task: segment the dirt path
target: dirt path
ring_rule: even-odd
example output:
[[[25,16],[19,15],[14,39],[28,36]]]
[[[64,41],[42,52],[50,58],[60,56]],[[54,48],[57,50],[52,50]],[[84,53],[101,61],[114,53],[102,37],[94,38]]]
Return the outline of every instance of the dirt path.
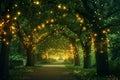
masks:
[[[27,76],[22,79],[23,80],[77,80],[71,75],[71,71],[68,69],[63,65],[43,65],[42,67],[38,68],[36,68],[34,72],[29,73]]]

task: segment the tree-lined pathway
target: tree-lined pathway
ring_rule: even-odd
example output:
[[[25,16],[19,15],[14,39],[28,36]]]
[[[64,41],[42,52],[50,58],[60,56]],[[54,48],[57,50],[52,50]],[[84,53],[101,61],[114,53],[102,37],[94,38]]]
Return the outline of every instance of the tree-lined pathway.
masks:
[[[59,65],[55,64],[52,64],[48,65],[44,65],[41,67],[35,69],[34,72],[32,72],[23,77],[22,78],[21,76],[22,80],[76,80],[74,76],[71,74],[71,70],[68,69],[64,66],[66,65],[57,64]]]

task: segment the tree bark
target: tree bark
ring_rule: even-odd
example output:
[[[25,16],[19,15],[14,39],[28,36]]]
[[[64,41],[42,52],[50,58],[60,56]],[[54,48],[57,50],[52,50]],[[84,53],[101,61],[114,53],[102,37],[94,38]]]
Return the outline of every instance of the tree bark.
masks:
[[[95,44],[95,48],[96,60],[97,74],[100,75],[108,75],[109,71],[108,59],[107,50],[107,46],[106,35],[104,34],[98,34],[97,38],[96,36]]]
[[[3,42],[1,43],[1,47],[0,60],[0,80],[8,80],[9,78],[9,49],[10,49],[9,45],[7,45]]]
[[[35,55],[32,48],[28,47],[26,50],[27,56],[26,66],[34,66],[35,64]]]
[[[76,66],[80,66],[80,59],[78,51],[78,46],[77,42],[73,39],[72,41],[71,39],[71,42],[74,48],[74,65]]]
[[[91,66],[91,54],[90,56],[91,50],[91,45],[90,40],[84,47],[83,53],[84,59],[84,68],[90,68]]]

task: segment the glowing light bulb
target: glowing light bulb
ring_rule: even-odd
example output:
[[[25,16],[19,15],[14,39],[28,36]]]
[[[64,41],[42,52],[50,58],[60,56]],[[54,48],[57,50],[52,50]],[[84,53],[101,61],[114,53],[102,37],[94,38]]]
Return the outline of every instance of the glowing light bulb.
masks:
[[[13,6],[18,7],[18,5],[16,4]]]
[[[38,1],[34,1],[34,4],[39,5],[41,3]]]
[[[49,23],[48,19],[46,22],[47,23]]]
[[[107,32],[110,32],[110,29],[107,29]]]
[[[51,19],[50,22],[54,22],[54,19]]]
[[[41,29],[40,25],[39,27],[38,25],[38,29]]]
[[[9,45],[9,42],[6,42],[6,45]]]
[[[17,20],[17,17],[14,17],[14,20]]]
[[[63,10],[66,10],[68,8],[65,6],[63,6]]]
[[[59,4],[58,7],[60,10],[62,8],[61,4]]]
[[[51,9],[50,13],[53,14],[53,11]]]
[[[34,31],[36,31],[36,28],[34,28]]]
[[[95,33],[94,35],[96,38],[97,34],[97,33]]]
[[[87,28],[85,26],[81,29],[85,31]]]
[[[10,15],[8,14],[6,16],[8,20],[10,17]]]
[[[80,23],[83,23],[85,21],[82,19],[81,18]]]
[[[2,34],[6,35],[8,33],[5,32]]]
[[[16,13],[19,15],[21,15],[21,12],[19,11]]]
[[[4,37],[3,41],[5,42],[6,40]]]
[[[45,28],[45,24],[41,24],[41,27],[44,28]]]
[[[104,29],[102,32],[103,34],[107,33]]]

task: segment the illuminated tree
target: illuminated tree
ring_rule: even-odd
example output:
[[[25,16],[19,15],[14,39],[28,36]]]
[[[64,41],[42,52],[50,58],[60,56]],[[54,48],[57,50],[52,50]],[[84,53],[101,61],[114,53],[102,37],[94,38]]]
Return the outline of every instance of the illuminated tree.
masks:
[[[80,6],[76,10],[79,14],[85,18],[89,25],[90,29],[92,29],[95,41],[95,49],[96,59],[97,73],[100,75],[108,74],[109,70],[107,69],[109,69],[108,64],[107,47],[107,36],[106,36],[109,31],[110,31],[109,29],[110,27],[114,27],[119,25],[119,17],[120,17],[119,13],[120,7],[118,3],[120,2],[115,0],[108,0],[110,1],[106,0],[107,1],[99,0],[95,1],[93,0],[89,1],[91,0],[81,0],[82,4],[82,6],[81,4],[82,9],[79,8]]]
[[[8,80],[9,70],[9,57],[10,43],[12,36],[12,32],[14,31],[13,27],[14,28],[12,25],[12,18],[13,14],[10,13],[12,13],[11,9],[12,11],[12,5],[14,2],[15,1],[11,2],[8,0],[4,0],[6,1],[2,1],[0,4],[0,11],[1,9],[0,16],[0,43],[1,47],[0,58],[0,70],[1,68],[0,79],[3,80]]]

